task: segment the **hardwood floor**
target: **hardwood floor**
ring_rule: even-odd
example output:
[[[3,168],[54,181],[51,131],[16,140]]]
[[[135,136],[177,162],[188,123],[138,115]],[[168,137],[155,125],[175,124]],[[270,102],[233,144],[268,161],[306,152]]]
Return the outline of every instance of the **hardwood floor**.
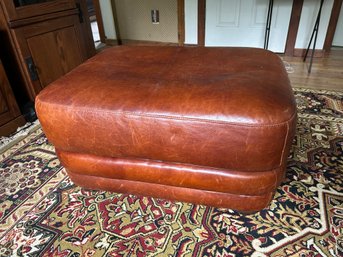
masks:
[[[280,56],[285,63],[286,67],[289,72],[289,76],[291,83],[293,87],[297,87],[317,89],[322,89],[338,91],[343,91],[343,48],[335,48],[330,51],[330,53],[327,53],[325,57],[319,58],[314,58],[313,61],[312,70],[310,74],[308,74],[308,70],[309,64],[310,59],[308,57],[306,62],[304,63],[301,57],[294,57]]]

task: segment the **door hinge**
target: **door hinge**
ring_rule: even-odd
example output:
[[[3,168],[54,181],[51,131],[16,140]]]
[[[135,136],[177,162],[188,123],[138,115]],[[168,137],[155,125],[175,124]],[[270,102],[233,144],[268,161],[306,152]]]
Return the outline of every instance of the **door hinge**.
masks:
[[[76,3],[76,6],[78,10],[78,14],[80,23],[83,23],[84,21],[83,14],[80,3]]]
[[[29,58],[28,56],[25,60],[27,66],[27,70],[28,69],[31,80],[34,81],[38,80],[38,75],[36,67],[31,56]]]

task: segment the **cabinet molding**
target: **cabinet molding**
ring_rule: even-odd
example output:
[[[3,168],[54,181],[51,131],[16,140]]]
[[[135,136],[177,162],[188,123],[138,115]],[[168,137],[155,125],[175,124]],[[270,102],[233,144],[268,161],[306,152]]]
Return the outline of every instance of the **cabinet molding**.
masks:
[[[42,15],[49,13],[58,12],[66,10],[75,8],[75,2],[72,0],[58,0],[50,1],[39,3],[17,7],[14,4],[13,0],[0,0],[2,2],[7,20],[11,21],[15,20],[24,19],[37,16]]]

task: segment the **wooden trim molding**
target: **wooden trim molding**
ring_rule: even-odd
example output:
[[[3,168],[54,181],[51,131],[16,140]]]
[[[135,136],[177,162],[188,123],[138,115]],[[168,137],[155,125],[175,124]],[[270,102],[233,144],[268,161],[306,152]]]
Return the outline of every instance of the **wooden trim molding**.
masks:
[[[326,51],[330,51],[335,33],[337,25],[338,20],[340,13],[342,5],[342,0],[334,0],[330,19],[326,36],[323,48]]]
[[[58,12],[50,14],[46,14],[38,16],[30,17],[28,18],[11,21],[9,21],[9,26],[11,29],[15,29],[15,28],[28,25],[39,22],[44,21],[55,19],[62,17],[73,15],[78,15],[79,13],[79,11],[75,8],[62,12]]]
[[[106,38],[105,40],[105,44],[111,46],[115,46],[119,45],[116,39],[110,39]]]
[[[121,42],[122,45],[133,45],[152,46],[179,46],[179,43],[162,42],[158,41],[154,41],[136,40],[126,39],[122,39]],[[106,42],[107,45],[116,46],[114,45],[119,45],[117,40],[113,39],[107,39]]]
[[[286,45],[285,50],[285,55],[289,56],[293,56],[294,55],[295,45],[299,27],[300,19],[301,14],[304,0],[293,0],[293,3],[291,15],[288,32]]]
[[[205,46],[205,28],[206,10],[206,0],[198,0],[198,46]]]
[[[184,8],[185,4],[184,0],[178,0],[177,3],[178,21],[178,42],[179,46],[183,46],[185,41],[185,12]]]
[[[307,49],[297,48],[295,48],[293,52],[292,56],[297,57],[304,57]],[[316,57],[324,57],[324,55],[325,51],[321,49],[315,49],[314,56],[314,57],[318,58]],[[309,57],[310,57],[312,53],[312,49],[309,49],[308,56]]]

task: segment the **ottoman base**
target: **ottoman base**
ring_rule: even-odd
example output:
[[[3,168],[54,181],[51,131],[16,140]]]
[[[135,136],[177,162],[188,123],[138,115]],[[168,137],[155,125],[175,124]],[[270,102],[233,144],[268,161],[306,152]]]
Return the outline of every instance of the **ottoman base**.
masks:
[[[57,154],[61,162],[66,169],[69,176],[74,183],[79,186],[90,189],[97,189],[119,193],[126,193],[172,200],[188,202],[222,208],[228,208],[247,213],[258,211],[268,206],[274,195],[277,185],[277,181],[282,181],[284,167],[276,170],[257,172],[244,172],[216,169],[212,169],[205,167],[158,161],[103,157],[85,154],[66,152],[56,149]],[[203,179],[195,179],[202,175]],[[237,181],[237,177],[241,177],[241,181]],[[205,178],[207,173],[211,178]],[[204,183],[199,182],[195,183],[195,181],[204,181]],[[136,174],[142,174],[141,178]]]
[[[126,193],[172,200],[176,199],[179,201],[188,202],[221,208],[228,208],[245,213],[251,213],[259,211],[268,206],[274,195],[274,191],[260,196],[235,195],[231,194],[200,190],[189,188],[185,188],[163,185],[135,181],[131,181],[84,175],[80,175],[67,170],[67,172],[71,180],[77,185],[88,189],[110,191],[118,193]]]

